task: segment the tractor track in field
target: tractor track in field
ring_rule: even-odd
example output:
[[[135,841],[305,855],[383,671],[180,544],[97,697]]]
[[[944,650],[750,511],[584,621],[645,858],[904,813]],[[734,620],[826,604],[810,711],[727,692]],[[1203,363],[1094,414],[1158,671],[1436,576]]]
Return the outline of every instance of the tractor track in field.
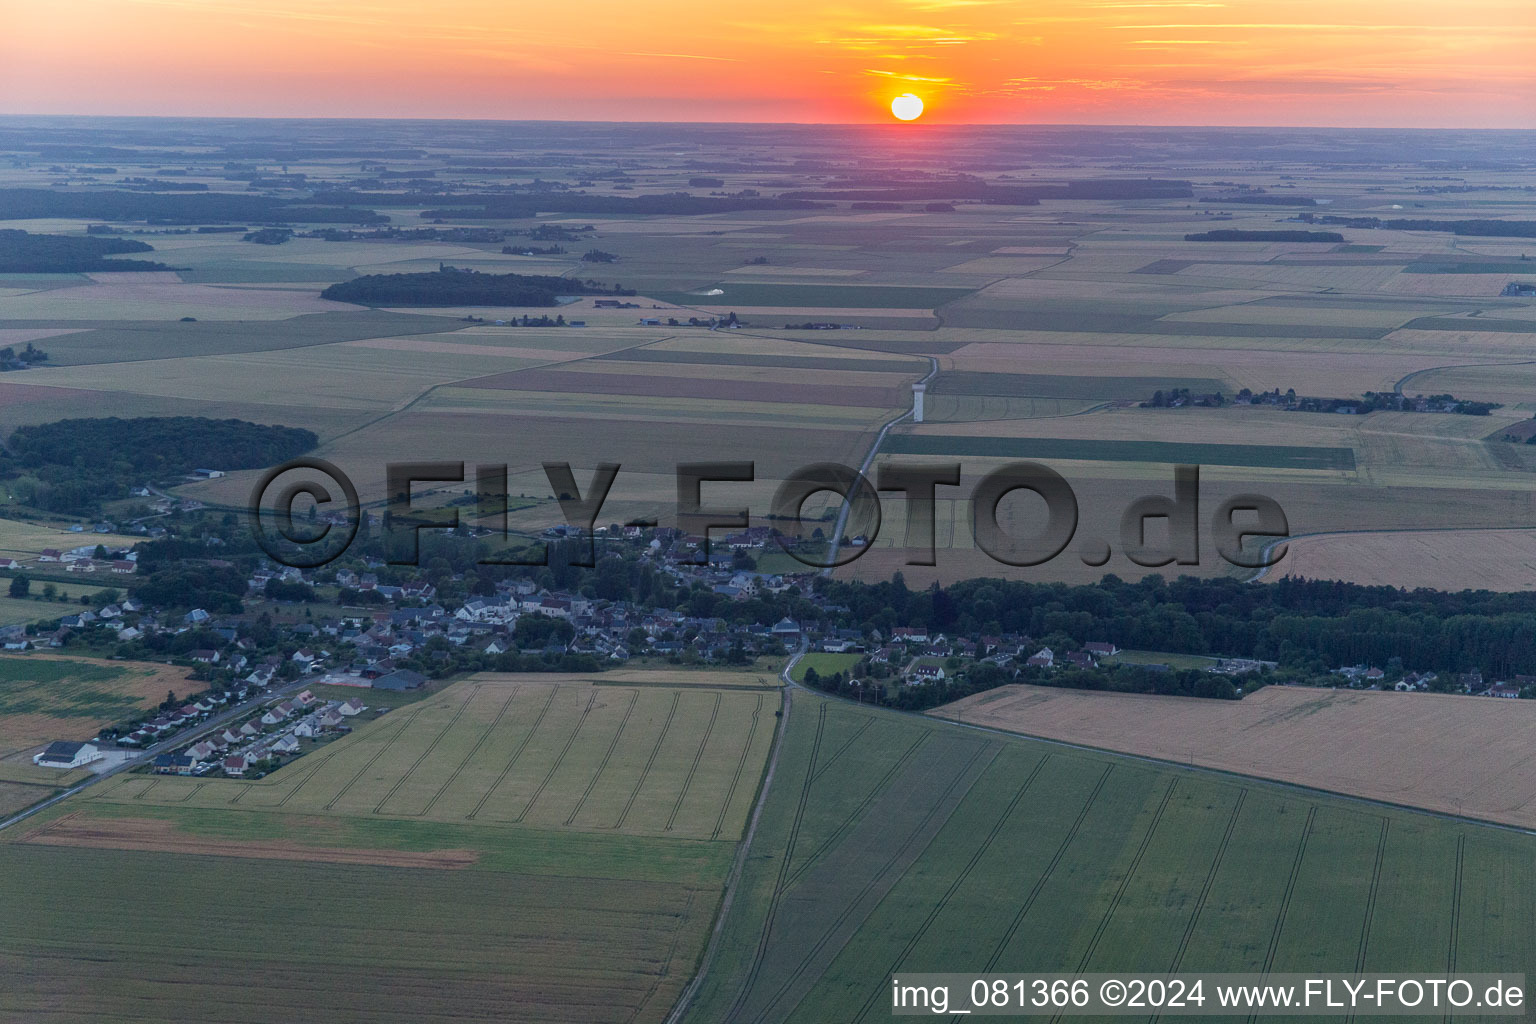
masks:
[[[419,712],[413,711],[389,737],[378,744],[379,748],[348,780],[322,809],[330,812],[348,791],[383,755],[389,748],[411,725]]]
[[[959,786],[965,784],[960,801],[1000,751],[1001,745],[981,744],[953,777],[943,792],[905,840],[870,877],[861,890],[848,901],[842,912],[825,928],[817,942],[807,951],[801,961],[768,1000],[764,1008],[751,1020],[750,1024],[764,1024],[772,1010],[813,964],[821,962],[820,954],[837,931],[848,920],[870,892],[876,888],[915,843],[922,839],[922,848],[911,859],[916,860],[937,835],[937,831],[923,839],[923,834]],[[987,764],[982,766],[977,776],[965,782],[982,754],[988,754]],[[911,861],[897,875],[893,886],[911,865]],[[944,820],[956,809],[951,807]]]
[[[861,802],[850,810],[836,829],[803,861],[795,867],[788,880],[788,884],[793,884],[860,819],[871,803],[881,794],[891,781],[911,760],[933,734],[926,732],[920,735],[870,788]]]
[[[894,975],[900,968],[902,963],[917,946],[990,848],[1052,755],[1048,752],[1039,759],[1019,786],[1014,796],[998,817],[969,860],[929,913],[892,963],[889,973]],[[884,988],[875,988],[854,1019],[856,1023],[866,1019],[884,992]]]
[[[623,735],[638,700],[639,690],[632,692],[631,699],[623,717],[610,743],[587,785],[564,824],[568,826],[572,823],[597,785]]]
[[[374,814],[382,814],[384,807],[404,785],[410,777],[431,754],[446,735],[450,732],[472,700],[480,692],[481,686],[475,685],[446,724],[439,731],[409,768],[400,776],[381,799],[374,809]]]
[[[1114,769],[1113,764],[1107,765],[1093,789],[1085,800],[1081,809],[1044,871],[1029,892],[995,948],[985,967],[985,972],[993,971],[1022,924],[1024,918],[1069,848]]]
[[[1174,776],[1170,781],[1126,871],[1079,962],[1078,973],[1086,972],[1089,963],[1134,877],[1153,839],[1177,786],[1180,777]],[[1059,1013],[1055,1019],[1061,1018]]]
[[[521,690],[521,686],[513,686],[507,698],[503,703],[489,725],[444,782],[427,802],[421,810],[411,816],[418,817],[427,817],[432,809],[457,779],[464,769],[494,732],[515,698]]]
[[[538,730],[560,690],[560,685],[552,686],[544,705],[528,731],[521,739],[496,779],[487,789],[475,806],[465,817],[469,820],[474,820],[499,787],[511,773],[520,756]]]
[[[539,783],[522,810],[511,822],[520,824],[532,809],[553,777],[561,766],[589,717],[599,691],[594,688],[588,702],[576,724],[554,761]]]
[[[681,691],[676,691],[667,715],[647,760],[632,790],[616,823],[610,827],[621,830],[654,765],[666,736],[674,719],[681,695]]]
[[[715,726],[723,697],[717,692],[709,721],[673,807],[662,831],[670,832],[680,811],[708,744]]]
[[[764,698],[759,694],[751,717],[746,740],[742,745],[742,751],[730,785],[723,801],[710,838],[718,839],[720,835],[734,795],[744,771],[756,734]]]

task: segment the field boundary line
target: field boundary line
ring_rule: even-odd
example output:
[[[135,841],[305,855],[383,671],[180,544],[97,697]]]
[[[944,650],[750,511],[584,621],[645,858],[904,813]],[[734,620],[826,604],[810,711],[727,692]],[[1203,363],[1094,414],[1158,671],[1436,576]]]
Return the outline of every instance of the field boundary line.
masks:
[[[585,724],[595,703],[597,693],[594,689],[586,706],[564,745],[523,809],[511,823],[521,823],[534,806],[553,776],[558,770]]]
[[[759,693],[749,724],[747,740],[742,746],[742,751],[737,766],[710,837],[712,840],[719,838],[736,789],[742,775],[757,732],[757,725],[761,714],[763,699]]]
[[[588,798],[597,785],[611,758],[613,753],[621,739],[638,701],[639,691],[633,691],[624,715],[602,759],[594,771],[590,780],[564,824],[569,826],[578,814]]]
[[[497,778],[485,792],[476,805],[465,817],[469,820],[474,820],[496,790],[510,773],[519,757],[539,728],[560,689],[560,684],[550,687],[549,694],[543,707],[525,735],[521,739]]]
[[[494,732],[515,698],[521,690],[521,685],[512,685],[511,691],[490,723],[468,752],[445,781],[428,801],[421,811],[412,816],[419,817],[426,817],[474,756]]]
[[[968,861],[893,961],[889,974],[895,974],[903,961],[919,943],[985,854],[1053,754],[1047,751],[1036,762],[1010,801]],[[883,984],[875,989],[853,1019],[856,1023],[864,1020],[884,991]]]
[[[409,779],[414,772],[433,752],[446,734],[452,729],[467,708],[469,704],[479,693],[482,687],[477,684],[460,704],[450,719],[439,731],[410,767],[394,783],[374,809],[374,814],[383,814],[383,808]]]
[[[672,832],[675,820],[685,799],[715,726],[722,701],[722,694],[716,693],[710,719],[689,770],[684,780],[671,812],[662,831]]]
[[[675,691],[669,711],[642,771],[616,823],[609,827],[621,830],[653,766],[673,720],[683,691]]]
[[[1045,869],[1032,887],[1029,893],[1000,939],[985,967],[985,971],[992,972],[1021,925],[1024,918],[1069,848],[1114,769],[1112,764],[1106,766],[1095,786],[1084,801],[1083,806]]]

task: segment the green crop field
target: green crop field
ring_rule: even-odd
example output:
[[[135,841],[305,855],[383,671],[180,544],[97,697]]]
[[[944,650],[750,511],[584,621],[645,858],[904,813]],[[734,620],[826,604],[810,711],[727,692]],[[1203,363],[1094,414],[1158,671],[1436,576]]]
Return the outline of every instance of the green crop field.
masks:
[[[706,855],[680,861],[662,840],[589,840],[573,833],[552,842],[473,827],[423,832],[429,826],[394,824],[392,838],[333,835],[326,839],[345,854],[347,842],[366,841],[374,847],[426,845],[488,854],[462,870],[434,868],[373,853],[380,863],[347,862],[334,850],[282,849],[283,857],[177,852],[0,842],[0,871],[8,881],[0,895],[0,1017],[10,1020],[182,1021],[208,1017],[260,1024],[305,1020],[355,1022],[487,1019],[580,1024],[660,1021],[689,975],[713,913],[730,846],[700,843]],[[534,847],[495,859],[489,853],[522,845]],[[89,905],[93,913],[60,912]]]
[[[898,454],[1163,463],[1352,471],[1356,467],[1352,448],[1315,448],[1294,446],[1043,438],[892,434],[881,447],[883,454]]]
[[[791,675],[797,681],[803,681],[807,670],[813,668],[820,674],[824,676],[837,672],[845,672],[860,660],[863,655],[852,653],[811,652],[804,655],[795,665]]]
[[[885,1019],[892,972],[1201,971],[1524,971],[1536,953],[1536,918],[1523,865],[1536,849],[1526,835],[1246,780],[962,729],[946,723],[857,707],[797,693],[776,778],[723,936],[687,1022],[859,1022]]]
[[[162,804],[196,807],[227,807],[284,814],[321,814],[623,832],[694,839],[734,839],[741,831],[773,728],[777,699],[773,693],[723,689],[595,686],[582,682],[547,685],[535,677],[531,682],[465,681],[420,702],[399,708],[257,782],[123,775],[87,792],[89,799],[140,806]]]

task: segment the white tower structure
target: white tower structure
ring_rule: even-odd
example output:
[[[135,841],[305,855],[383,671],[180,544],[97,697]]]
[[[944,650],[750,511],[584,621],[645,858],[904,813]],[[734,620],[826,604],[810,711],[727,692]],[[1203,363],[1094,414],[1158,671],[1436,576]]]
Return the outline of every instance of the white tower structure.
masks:
[[[912,386],[913,394],[913,422],[918,423],[924,422],[924,397],[926,390],[926,383],[917,383]]]

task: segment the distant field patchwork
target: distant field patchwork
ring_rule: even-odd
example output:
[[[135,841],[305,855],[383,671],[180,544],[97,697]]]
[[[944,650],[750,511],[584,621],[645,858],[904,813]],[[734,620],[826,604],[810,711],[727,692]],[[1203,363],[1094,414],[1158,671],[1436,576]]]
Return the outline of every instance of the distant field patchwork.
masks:
[[[1114,399],[1146,401],[1157,391],[1182,388],[1198,393],[1213,393],[1231,389],[1230,385],[1217,378],[1133,377],[1025,374],[947,371],[939,374],[928,389],[932,395],[948,395],[1110,400]]]
[[[881,448],[882,453],[920,455],[1220,465],[1248,467],[1353,471],[1356,465],[1352,448],[1317,448],[1277,445],[1245,445],[1151,441],[1123,441],[1078,439],[896,434],[887,437]]]
[[[814,307],[858,309],[932,309],[971,294],[972,289],[939,287],[731,282],[718,283],[706,291],[686,292],[669,291],[649,293],[651,298],[684,306],[693,305],[721,306],[806,308],[810,319],[815,319]]]

